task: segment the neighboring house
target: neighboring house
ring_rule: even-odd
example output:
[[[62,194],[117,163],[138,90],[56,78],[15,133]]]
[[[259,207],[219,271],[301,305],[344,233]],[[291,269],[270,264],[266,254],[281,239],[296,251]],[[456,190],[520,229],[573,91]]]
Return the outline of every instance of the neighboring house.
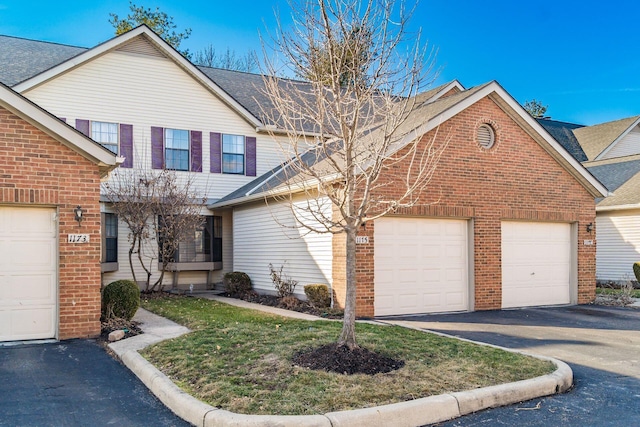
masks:
[[[597,217],[596,221],[597,239],[596,274],[597,280],[603,282],[618,282],[624,280],[635,280],[632,268],[633,263],[640,261],[640,115],[592,126],[584,126],[548,120],[539,121],[548,130],[613,194],[603,199],[598,199],[596,206]]]
[[[100,182],[117,164],[115,155],[4,85],[0,85],[0,221],[0,341],[28,340],[52,338],[62,339],[97,336],[100,332],[100,217],[99,212]],[[76,210],[81,206],[82,221],[76,221]]]
[[[166,282],[182,287],[214,285],[228,271],[246,271],[259,291],[274,292],[267,264],[284,265],[285,273],[300,283],[297,293],[301,296],[303,284],[324,282],[334,289],[337,304],[343,304],[345,288],[344,235],[300,234],[284,205],[268,198],[279,181],[280,164],[288,159],[285,136],[263,112],[271,107],[260,89],[264,83],[259,75],[194,66],[144,25],[90,49],[0,36],[0,81],[124,159],[119,172],[173,168],[180,179],[190,177],[209,201],[202,214],[208,217],[207,226],[182,245]],[[421,106],[410,118],[423,142],[436,135],[452,137],[424,199],[427,203],[366,224],[359,235],[369,239],[358,246],[358,316],[490,309],[590,302],[595,296],[595,246],[588,243],[595,236],[586,226],[595,221],[595,198],[604,196],[606,189],[495,82],[466,90],[456,80],[417,96]],[[90,218],[102,217],[102,283],[131,276],[128,263],[128,231],[103,195],[100,204],[80,202]],[[157,276],[157,243],[151,242],[146,249]],[[60,168],[66,171],[66,158],[60,158]],[[295,226],[291,229],[281,228],[281,222]],[[62,305],[62,284],[57,293]],[[395,176],[382,177],[392,183]]]

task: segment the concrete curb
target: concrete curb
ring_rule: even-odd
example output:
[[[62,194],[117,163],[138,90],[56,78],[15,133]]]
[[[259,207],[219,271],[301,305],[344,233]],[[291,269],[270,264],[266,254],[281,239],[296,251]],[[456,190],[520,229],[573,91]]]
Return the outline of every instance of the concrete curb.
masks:
[[[144,334],[114,343],[109,345],[125,364],[166,406],[183,419],[196,426],[251,427],[369,427],[393,425],[399,427],[412,427],[441,422],[484,409],[516,403],[565,391],[572,386],[573,374],[569,366],[563,362],[555,359],[531,354],[417,328],[409,328],[526,355],[549,361],[555,364],[557,368],[553,373],[531,379],[472,390],[427,397],[409,401],[369,408],[329,413],[322,415],[295,416],[259,415],[237,414],[211,406],[200,401],[178,388],[173,382],[138,353],[139,347],[150,341],[157,342],[187,333],[188,329],[143,310],[138,310],[148,323],[162,322],[162,327],[150,326],[158,339],[139,341],[124,346],[124,342],[146,336],[146,329],[143,323]],[[167,329],[167,338],[161,338],[163,327]]]

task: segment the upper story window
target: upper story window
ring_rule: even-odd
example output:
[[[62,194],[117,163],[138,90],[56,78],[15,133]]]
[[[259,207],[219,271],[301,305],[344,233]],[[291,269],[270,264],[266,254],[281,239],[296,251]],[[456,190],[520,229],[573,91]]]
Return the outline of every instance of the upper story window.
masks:
[[[118,127],[117,123],[91,121],[91,138],[105,147],[114,153],[118,155]]]
[[[224,134],[222,138],[222,172],[232,174],[244,174],[245,170],[245,140],[244,136],[238,135],[230,135]]]
[[[167,169],[186,171],[189,171],[189,131],[185,130],[165,129],[165,164]]]

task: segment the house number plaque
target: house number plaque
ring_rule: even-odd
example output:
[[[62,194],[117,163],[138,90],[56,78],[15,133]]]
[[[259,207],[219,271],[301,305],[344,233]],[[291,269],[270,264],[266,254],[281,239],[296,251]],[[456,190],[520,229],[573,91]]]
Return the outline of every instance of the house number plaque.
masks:
[[[85,243],[89,243],[90,239],[88,234],[68,234],[68,243],[80,244]]]
[[[369,242],[369,237],[367,236],[356,236],[356,244],[368,244]]]

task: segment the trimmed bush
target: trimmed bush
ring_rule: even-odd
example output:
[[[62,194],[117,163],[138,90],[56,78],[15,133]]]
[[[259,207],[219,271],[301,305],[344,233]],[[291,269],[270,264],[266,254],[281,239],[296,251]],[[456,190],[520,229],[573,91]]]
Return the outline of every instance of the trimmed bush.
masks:
[[[245,293],[251,290],[252,286],[250,278],[246,273],[242,272],[230,272],[225,274],[223,278],[223,282],[225,290],[228,294],[236,295]]]
[[[637,262],[633,264],[633,271],[637,281],[640,283],[640,262]]]
[[[132,319],[140,305],[140,290],[136,283],[130,280],[119,280],[109,284],[102,290],[102,315],[103,319],[120,318],[128,320]]]
[[[304,291],[310,303],[314,306],[318,308],[328,308],[331,304],[331,300],[328,286],[324,284],[310,284],[304,286]]]

